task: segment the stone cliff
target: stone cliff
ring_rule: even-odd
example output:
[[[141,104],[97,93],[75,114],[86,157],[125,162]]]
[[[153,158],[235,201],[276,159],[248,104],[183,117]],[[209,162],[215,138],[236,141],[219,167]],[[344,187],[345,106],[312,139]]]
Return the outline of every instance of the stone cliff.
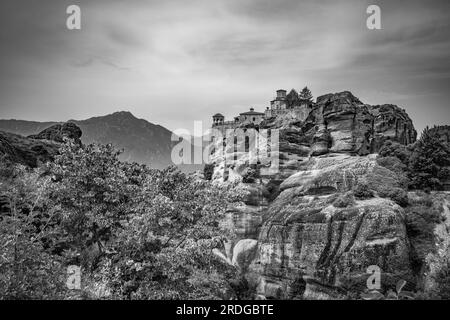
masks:
[[[317,98],[317,103],[313,104],[312,109],[305,121],[299,121],[294,114],[268,119],[261,124],[261,128],[275,128],[281,130],[280,148],[281,152],[295,153],[304,156],[317,156],[331,152],[364,155],[377,152],[385,140],[389,139],[406,145],[415,141],[417,134],[411,120],[404,110],[394,105],[381,105],[371,106],[363,103],[349,92],[344,92],[324,95]]]
[[[80,129],[75,125],[71,123],[65,123],[52,126],[38,134],[27,137],[1,131],[0,132],[0,156],[5,160],[31,167],[36,167],[41,164],[52,160],[57,153],[60,146],[64,139],[70,139],[79,144],[81,143],[80,138],[82,134]]]
[[[213,156],[214,171],[212,179],[218,183],[235,180],[246,193],[245,206],[230,208],[229,217],[235,228],[236,239],[227,245],[226,251],[251,258],[243,259],[240,268],[258,298],[293,299],[317,299],[344,298],[351,292],[362,292],[366,291],[367,269],[371,265],[381,269],[384,287],[392,287],[401,278],[414,290],[417,276],[411,264],[411,247],[405,222],[405,210],[387,195],[386,189],[394,189],[406,193],[400,176],[377,164],[376,153],[387,139],[406,145],[415,142],[417,134],[410,118],[403,109],[391,104],[371,106],[363,103],[348,91],[319,97],[307,116],[300,120],[295,112],[288,112],[265,120],[258,126],[245,126],[238,129],[279,129],[279,170],[270,175],[261,173],[268,164],[263,158],[253,165],[248,155],[239,144],[245,143],[243,138],[235,140],[236,146],[223,145],[222,139],[214,144],[215,149],[224,147],[225,155]],[[354,197],[354,190],[359,184],[369,185],[370,192],[362,198]],[[241,241],[255,241],[251,254],[246,254]]]

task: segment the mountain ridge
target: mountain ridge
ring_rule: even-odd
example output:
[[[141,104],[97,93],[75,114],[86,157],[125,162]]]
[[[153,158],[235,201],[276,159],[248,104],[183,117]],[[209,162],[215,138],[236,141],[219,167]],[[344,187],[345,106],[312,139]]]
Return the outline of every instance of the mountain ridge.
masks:
[[[143,163],[155,168],[163,168],[172,164],[171,157],[171,152],[173,144],[171,140],[172,132],[164,127],[136,117],[130,111],[118,111],[107,115],[93,117],[83,120],[68,120],[67,122],[76,124],[82,131],[81,141],[86,144],[93,143],[105,144],[110,143],[118,148],[124,150],[120,160]],[[9,120],[0,120],[0,130],[7,132],[24,136],[28,136],[37,134],[54,125],[65,123],[63,122],[43,122],[11,119]]]

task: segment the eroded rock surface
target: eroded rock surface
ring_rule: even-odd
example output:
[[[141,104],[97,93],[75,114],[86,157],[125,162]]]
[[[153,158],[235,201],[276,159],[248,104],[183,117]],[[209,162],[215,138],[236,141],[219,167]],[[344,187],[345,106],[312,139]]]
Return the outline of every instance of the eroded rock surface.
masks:
[[[375,160],[367,157],[355,157],[343,155],[337,155],[330,158],[315,158],[301,171],[286,179],[281,185],[283,191],[267,208],[265,219],[261,227],[258,240],[259,248],[257,257],[250,267],[251,279],[256,279],[257,293],[268,298],[287,299],[318,299],[343,298],[347,290],[359,286],[358,290],[364,291],[367,277],[366,269],[372,265],[380,266],[385,277],[409,279],[413,277],[409,259],[409,245],[404,220],[404,210],[390,199],[376,198],[358,200],[344,208],[337,208],[333,204],[338,194],[351,190],[354,184],[370,175],[377,167]]]
[[[63,143],[65,139],[70,139],[81,146],[81,140],[82,132],[80,128],[76,124],[68,122],[63,124],[57,124],[50,127],[35,135],[28,136],[28,138],[39,140],[48,140],[56,142]]]
[[[0,155],[5,160],[31,167],[36,167],[43,163],[50,161],[53,159],[65,138],[72,139],[76,143],[80,143],[81,131],[76,125],[69,123],[61,125],[59,124],[51,127],[36,135],[25,137],[10,133],[0,131]]]
[[[382,197],[379,186],[374,186],[375,193],[366,200],[358,199],[341,208],[334,205],[337,198],[353,189],[360,182],[378,183],[383,180],[386,187],[399,188],[401,183],[395,179],[395,174],[377,164],[376,154],[385,141],[389,139],[406,145],[415,141],[417,134],[407,113],[395,105],[371,106],[363,103],[348,91],[320,96],[306,114],[298,115],[293,111],[264,120],[257,129],[279,130],[279,150],[271,154],[279,159],[279,168],[272,174],[269,170],[271,158],[260,158],[257,164],[252,163],[248,152],[244,152],[244,139],[237,139],[235,145],[223,144],[223,140],[217,141],[214,148],[223,148],[224,154],[213,158],[214,168],[213,180],[219,183],[223,181],[234,181],[247,191],[245,205],[231,210],[231,220],[235,228],[237,238],[231,247],[243,239],[257,240],[256,253],[244,274],[255,291],[255,296],[261,298],[292,299],[343,299],[350,290],[362,292],[366,289],[367,269],[371,264],[381,268],[386,283],[415,278],[410,263],[410,246],[406,229],[404,209],[392,200]],[[253,129],[245,126],[237,130]]]

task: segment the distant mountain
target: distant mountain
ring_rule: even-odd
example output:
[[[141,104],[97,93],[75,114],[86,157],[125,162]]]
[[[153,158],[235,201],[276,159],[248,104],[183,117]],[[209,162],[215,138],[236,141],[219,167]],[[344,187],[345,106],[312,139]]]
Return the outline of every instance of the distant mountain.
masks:
[[[119,149],[123,149],[124,153],[120,156],[123,161],[134,161],[140,163],[144,163],[154,168],[163,168],[172,164],[171,157],[171,151],[174,143],[171,140],[172,132],[162,126],[153,124],[145,120],[137,118],[129,112],[123,111],[104,116],[96,117],[81,121],[69,120],[81,128],[82,132],[81,141],[86,144],[91,143],[97,143],[104,144],[111,143]],[[18,120],[0,120],[0,130],[25,136],[36,134],[58,122],[38,122]]]

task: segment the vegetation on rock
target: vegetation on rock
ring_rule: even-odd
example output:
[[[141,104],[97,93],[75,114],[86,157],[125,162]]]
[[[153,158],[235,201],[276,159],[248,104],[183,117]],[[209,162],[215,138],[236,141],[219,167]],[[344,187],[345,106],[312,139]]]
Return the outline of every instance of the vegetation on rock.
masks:
[[[299,95],[299,99],[303,101],[310,102],[312,100],[313,96],[311,92],[308,88],[309,87],[304,87],[300,93]]]
[[[402,180],[412,189],[425,190],[425,189],[436,190],[442,190],[450,175],[450,146],[446,140],[442,138],[442,134],[437,127],[430,129],[427,127],[423,132],[421,138],[415,143],[407,146],[394,142],[388,140],[379,151],[379,157],[378,162],[381,166],[385,167],[402,176]]]
[[[10,172],[13,177],[1,176],[1,195],[8,199],[0,223],[2,246],[0,258],[0,297],[5,298],[26,299],[67,297],[67,290],[64,285],[66,267],[73,264],[82,266],[82,278],[94,282],[83,286],[103,286],[108,298],[145,299],[167,299],[222,298],[226,297],[229,279],[233,279],[235,271],[226,266],[211,253],[213,249],[221,247],[230,233],[228,227],[222,223],[228,203],[239,202],[241,196],[226,186],[214,186],[209,182],[182,173],[172,166],[164,170],[149,169],[143,165],[124,163],[118,160],[119,152],[109,145],[103,146],[90,145],[85,147],[68,144],[63,146],[55,161],[42,168],[32,170],[3,163],[2,172]],[[87,297],[106,298],[91,292],[86,292]]]

